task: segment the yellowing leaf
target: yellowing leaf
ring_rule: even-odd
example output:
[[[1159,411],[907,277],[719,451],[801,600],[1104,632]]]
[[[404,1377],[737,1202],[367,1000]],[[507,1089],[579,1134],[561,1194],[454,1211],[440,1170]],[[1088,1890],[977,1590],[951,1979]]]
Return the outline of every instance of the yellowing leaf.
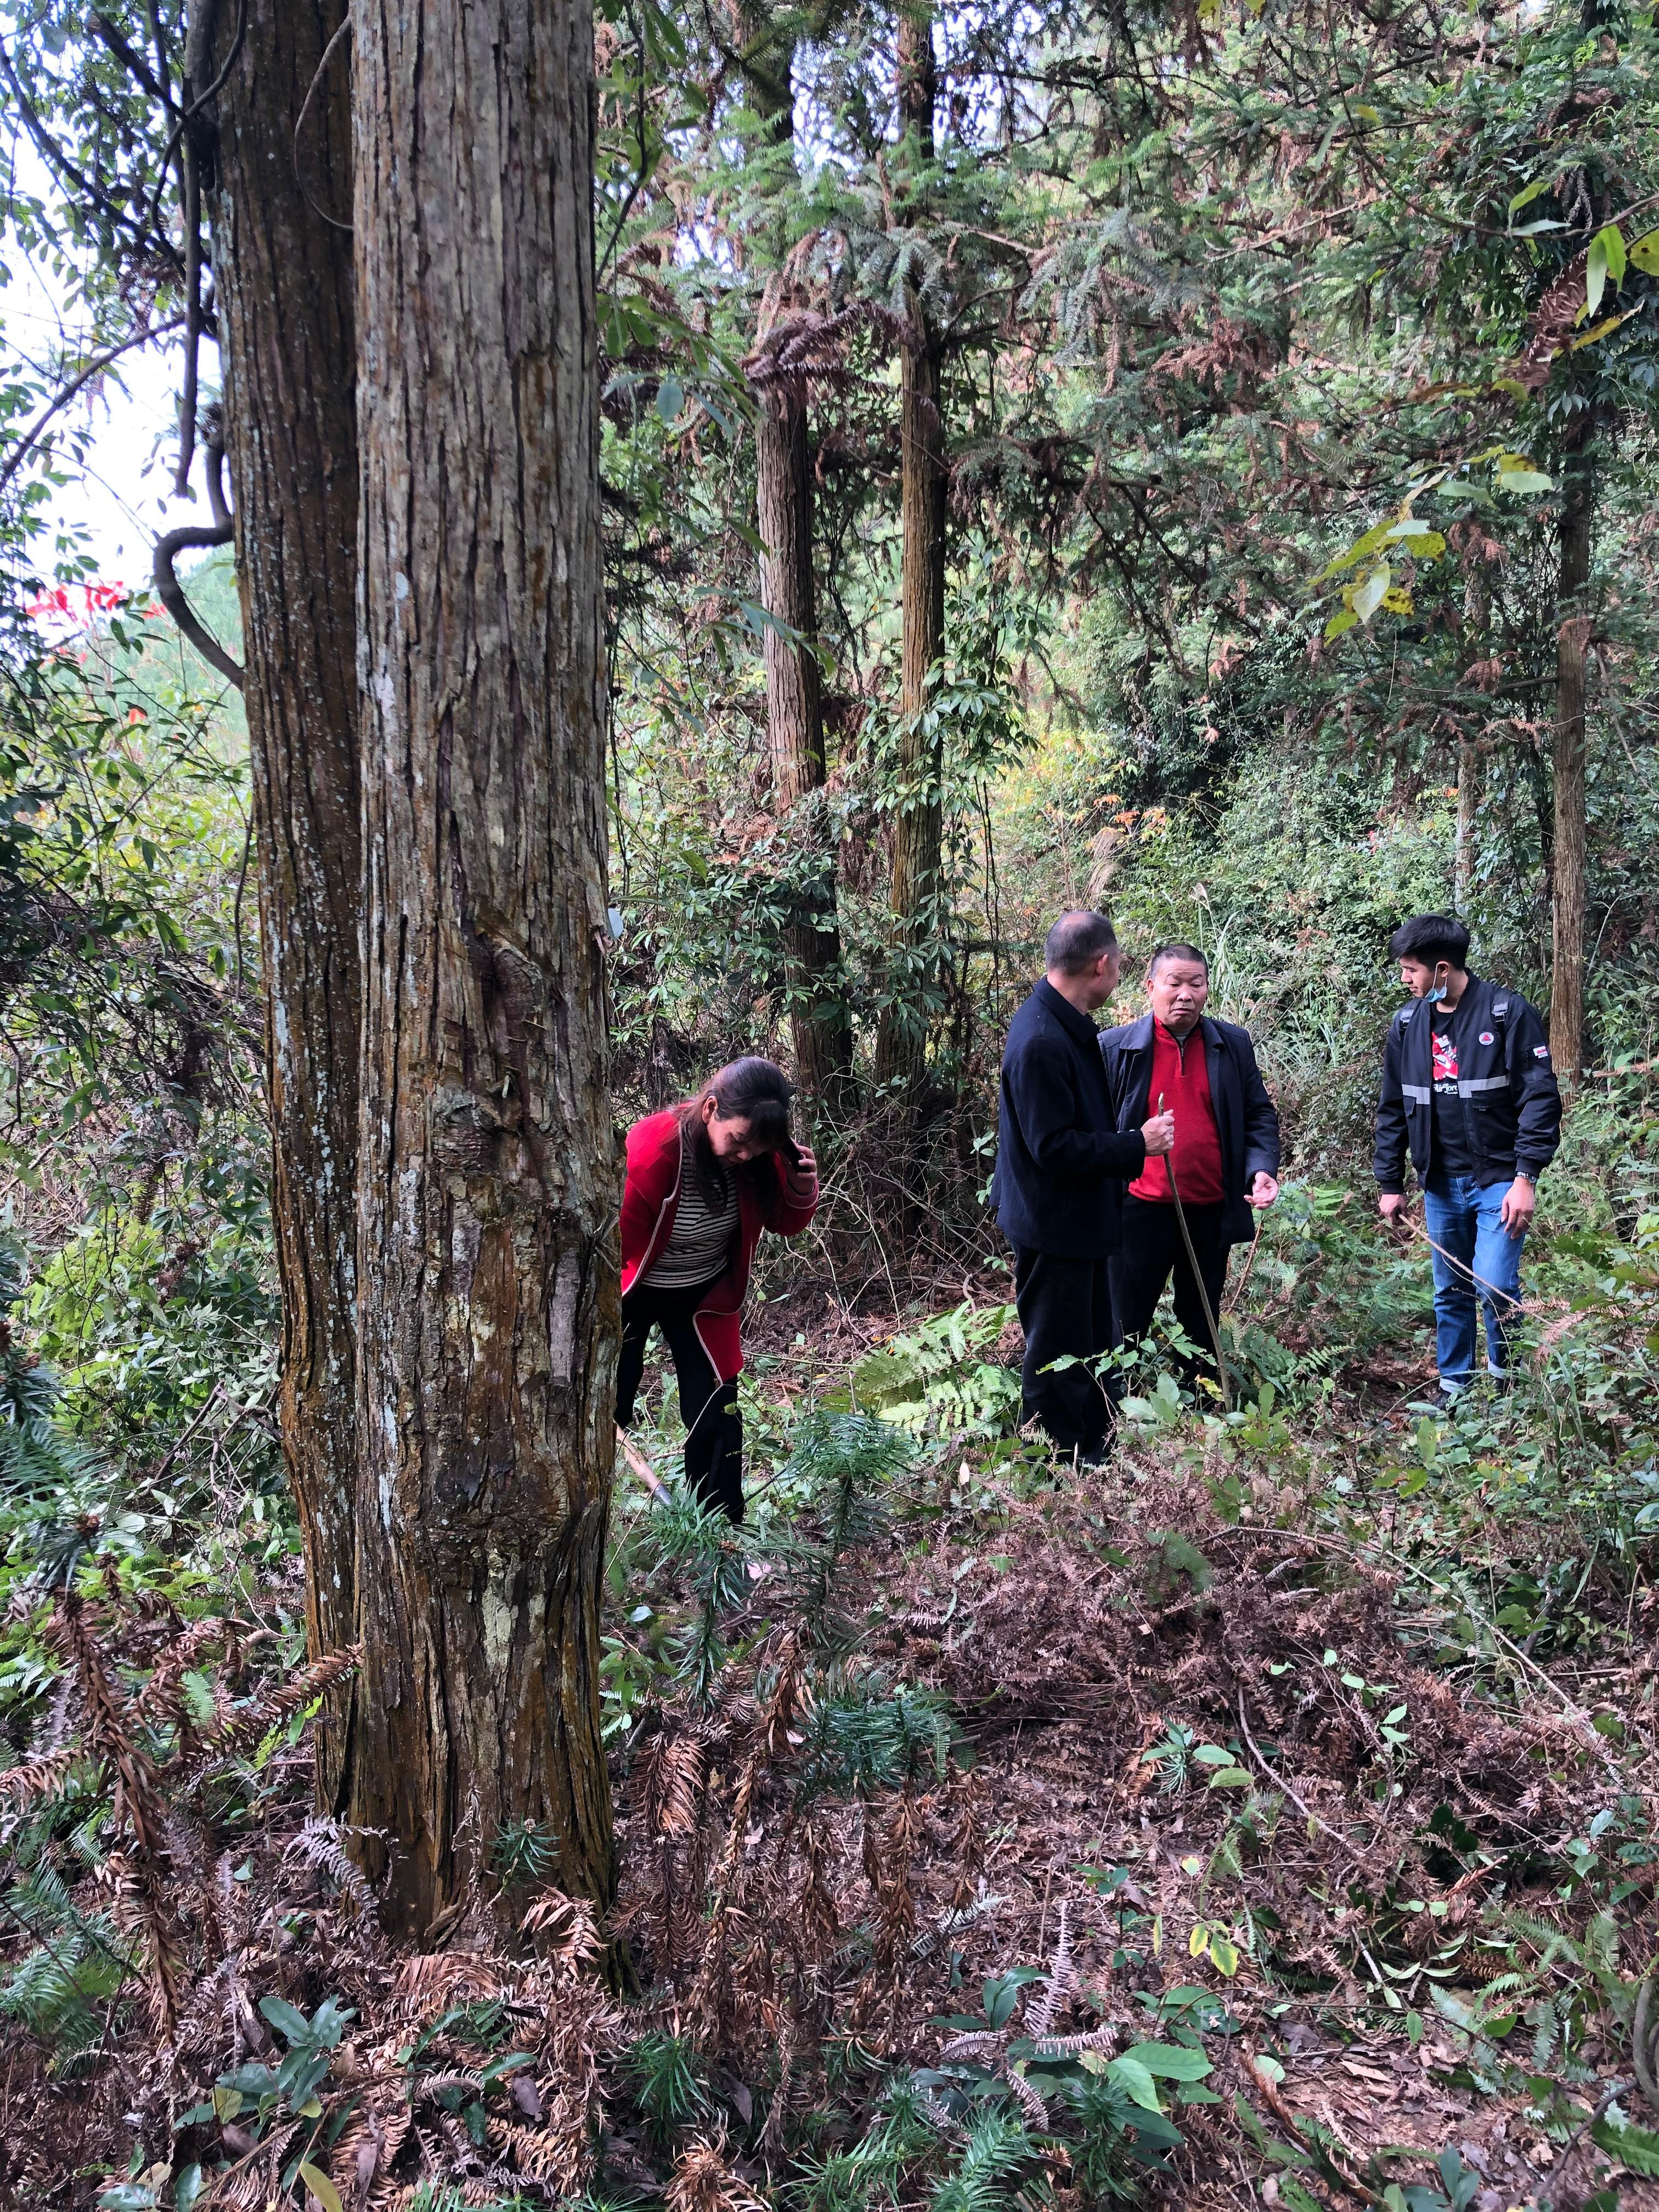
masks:
[[[1236,1946],[1226,1937],[1213,1934],[1209,1943],[1209,1955],[1212,1962],[1223,1975],[1229,1978],[1236,1975],[1240,1961],[1240,1954]]]
[[[1389,564],[1382,562],[1353,590],[1352,604],[1354,613],[1363,622],[1368,622],[1381,604],[1389,586],[1391,573]]]
[[[221,2085],[212,2090],[212,2100],[216,2118],[222,2122],[234,2118],[242,2107],[242,2094],[235,2088]]]
[[[310,2192],[324,2208],[324,2212],[343,2212],[342,2200],[331,2179],[319,2168],[308,2161],[302,2161],[298,2169],[298,2177]]]
[[[1383,611],[1397,614],[1410,614],[1413,610],[1413,599],[1411,592],[1402,587],[1395,586],[1390,588],[1384,595],[1382,604]],[[1225,1778],[1218,1775],[1216,1784]]]
[[[1086,2051],[1079,2054],[1079,2061],[1085,2070],[1097,2075],[1107,2075],[1111,2063],[1106,2054],[1098,2051]]]
[[[1620,325],[1634,310],[1629,310],[1605,319],[1569,343],[1564,350],[1571,353],[1598,342]]]
[[[1380,125],[1383,120],[1381,113],[1374,106],[1367,104],[1357,104],[1353,112],[1361,119],[1372,125]]]
[[[1376,550],[1389,539],[1394,526],[1387,521],[1372,526],[1354,544],[1332,560],[1315,581],[1323,582],[1344,568],[1352,565]]]
[[[1189,1955],[1196,1959],[1205,1955],[1210,1946],[1210,1932],[1206,1923],[1200,1922],[1194,1924],[1189,1935],[1188,1947]]]
[[[1650,276],[1659,276],[1659,228],[1644,234],[1632,243],[1628,250],[1628,262],[1643,273]]]
[[[1352,610],[1345,607],[1334,614],[1326,625],[1323,633],[1324,641],[1331,641],[1358,624],[1358,617]]]

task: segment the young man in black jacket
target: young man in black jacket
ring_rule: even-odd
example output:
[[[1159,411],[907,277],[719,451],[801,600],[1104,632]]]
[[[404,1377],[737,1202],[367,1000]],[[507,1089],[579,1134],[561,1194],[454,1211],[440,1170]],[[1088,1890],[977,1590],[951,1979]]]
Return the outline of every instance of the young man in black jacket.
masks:
[[[1231,1248],[1254,1234],[1253,1214],[1278,1199],[1280,1137],[1278,1113],[1261,1077],[1249,1035],[1241,1027],[1206,1015],[1210,984],[1207,958],[1190,943],[1167,943],[1153,951],[1146,978],[1150,1012],[1138,1021],[1102,1033],[1100,1047],[1119,1127],[1133,1127],[1155,1103],[1174,1113],[1176,1140],[1169,1161],[1150,1161],[1131,1185],[1125,1200],[1121,1248],[1110,1269],[1115,1318],[1126,1344],[1143,1338],[1172,1274],[1176,1320],[1201,1355],[1181,1363],[1189,1388],[1201,1373],[1215,1375],[1208,1321],[1219,1316]],[[1177,1194],[1199,1267],[1195,1279],[1174,1202]]]
[[[1114,1115],[1092,1014],[1109,1000],[1119,980],[1119,951],[1112,923],[1099,913],[1073,909],[1056,921],[1045,943],[1046,975],[1013,1018],[1002,1063],[999,1149],[992,1194],[998,1221],[1015,1250],[1017,1305],[1025,1335],[1023,1418],[1038,1419],[1057,1448],[1090,1465],[1105,1456],[1112,1411],[1090,1364],[1114,1343],[1108,1259],[1118,1244],[1122,1182],[1139,1173],[1147,1155],[1168,1152],[1174,1133],[1170,1115],[1150,1115],[1141,1127],[1122,1132]],[[1076,1364],[1052,1372],[1052,1363],[1067,1356]]]
[[[1467,966],[1470,933],[1455,918],[1426,914],[1407,921],[1394,933],[1389,947],[1412,1000],[1389,1024],[1377,1113],[1375,1171],[1383,1220],[1400,1222],[1407,1205],[1402,1185],[1407,1148],[1422,1186],[1435,1288],[1437,1356],[1442,1394],[1449,1401],[1468,1386],[1476,1365],[1476,1297],[1484,1314],[1488,1372],[1500,1381],[1508,1375],[1510,1333],[1521,1309],[1520,1267],[1522,1243],[1536,1206],[1536,1182],[1558,1147],[1562,1108],[1544,1024],[1538,1012],[1521,994],[1480,979]]]

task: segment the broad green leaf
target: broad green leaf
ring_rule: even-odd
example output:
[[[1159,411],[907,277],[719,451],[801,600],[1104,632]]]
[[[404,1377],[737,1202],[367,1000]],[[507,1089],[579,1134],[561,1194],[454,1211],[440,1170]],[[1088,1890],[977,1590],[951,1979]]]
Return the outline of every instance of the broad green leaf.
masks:
[[[267,1996],[259,2001],[259,2010],[264,2017],[290,2045],[303,2044],[310,2041],[310,2025],[304,2014],[286,2000],[276,1996]]]
[[[174,2183],[174,2198],[175,2212],[191,2212],[204,2187],[204,2177],[200,2164],[191,2163],[180,2172]]]
[[[1333,641],[1357,625],[1358,618],[1352,610],[1345,607],[1333,615],[1324,628],[1323,637],[1327,642]]]
[[[1231,1941],[1218,1935],[1212,1935],[1209,1953],[1212,1962],[1224,1976],[1231,1978],[1237,1973],[1240,1961],[1240,1954]]]
[[[1381,605],[1389,586],[1391,572],[1388,563],[1380,564],[1353,590],[1352,610],[1360,621],[1367,622]]]
[[[1627,267],[1627,248],[1617,223],[1610,223],[1601,229],[1593,243],[1602,245],[1607,274],[1615,286],[1621,284]]]
[[[1109,2065],[1108,2077],[1136,2105],[1149,2112],[1162,2114],[1163,2110],[1152,2073],[1138,2058],[1125,2054],[1113,2059]]]
[[[1237,1765],[1230,1765],[1213,1772],[1209,1786],[1212,1790],[1246,1788],[1252,1786],[1253,1778],[1249,1771]]]
[[[1609,270],[1609,259],[1605,231],[1593,238],[1588,252],[1586,269],[1586,297],[1584,307],[1580,311],[1578,320],[1595,313],[1600,307]]]
[[[1132,2047],[1121,2056],[1135,2061],[1145,2067],[1149,2075],[1183,2082],[1196,2082],[1206,2079],[1213,2069],[1212,2063],[1202,2051],[1189,2046],[1145,2041]]]
[[[318,2167],[308,2161],[302,2161],[298,2169],[298,2178],[326,2212],[343,2212],[342,2200],[331,2179]]]
[[[1523,495],[1546,492],[1553,489],[1553,477],[1540,471],[1531,470],[1519,470],[1502,473],[1499,477],[1500,489]]]
[[[1553,179],[1547,176],[1534,180],[1512,197],[1508,204],[1508,214],[1510,218],[1547,190]]]
[[[678,378],[667,375],[659,384],[656,402],[657,411],[663,421],[672,423],[682,413],[684,404],[684,392],[683,386]]]
[[[1226,1766],[1233,1764],[1233,1753],[1215,1745],[1206,1743],[1194,1747],[1191,1755],[1194,1761],[1208,1766]]]

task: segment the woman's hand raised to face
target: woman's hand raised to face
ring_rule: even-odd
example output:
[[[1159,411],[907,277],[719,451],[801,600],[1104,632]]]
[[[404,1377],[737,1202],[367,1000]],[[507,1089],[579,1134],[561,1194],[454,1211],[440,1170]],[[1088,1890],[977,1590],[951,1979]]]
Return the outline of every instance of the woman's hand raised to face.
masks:
[[[797,1145],[794,1149],[795,1154],[794,1164],[790,1172],[791,1180],[805,1184],[816,1180],[817,1170],[815,1155],[811,1148],[805,1145]]]

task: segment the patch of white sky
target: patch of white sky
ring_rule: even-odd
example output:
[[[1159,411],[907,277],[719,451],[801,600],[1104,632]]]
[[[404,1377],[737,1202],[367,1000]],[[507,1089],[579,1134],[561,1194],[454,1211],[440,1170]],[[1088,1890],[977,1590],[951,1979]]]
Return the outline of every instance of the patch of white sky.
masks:
[[[53,532],[90,557],[97,580],[148,587],[154,539],[184,520],[204,520],[203,505],[172,496],[181,356],[177,336],[128,352],[71,402],[59,420],[77,434],[82,453],[77,460],[65,436],[56,441],[56,472],[64,477],[46,509]],[[0,241],[0,343],[9,360],[28,370],[48,395],[100,347],[73,268],[24,251],[14,236]],[[6,150],[18,191],[51,203],[57,190],[33,146],[20,137]],[[208,345],[203,362],[204,382],[210,377],[215,360]]]

